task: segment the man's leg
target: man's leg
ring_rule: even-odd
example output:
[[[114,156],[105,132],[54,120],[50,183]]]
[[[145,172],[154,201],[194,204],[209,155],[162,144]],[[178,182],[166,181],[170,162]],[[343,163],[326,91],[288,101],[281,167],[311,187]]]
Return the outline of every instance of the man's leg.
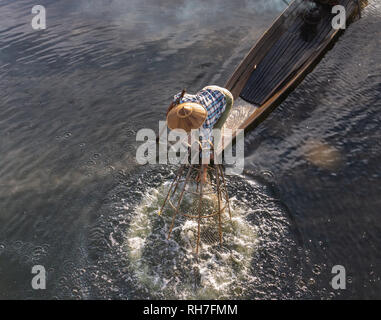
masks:
[[[225,94],[225,92],[224,92],[227,104],[226,105],[225,109],[221,116],[218,120],[214,127],[214,128],[219,129],[221,129],[226,121],[229,115],[234,102],[233,99],[233,98],[229,91],[228,94]]]

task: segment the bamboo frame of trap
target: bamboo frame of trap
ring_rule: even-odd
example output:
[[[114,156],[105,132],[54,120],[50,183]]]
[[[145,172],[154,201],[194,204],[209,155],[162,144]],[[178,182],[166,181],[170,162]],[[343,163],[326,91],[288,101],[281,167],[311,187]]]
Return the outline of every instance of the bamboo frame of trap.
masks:
[[[199,251],[201,230],[201,223],[203,219],[212,218],[218,215],[218,231],[220,244],[222,244],[222,216],[226,208],[228,209],[230,221],[232,219],[228,192],[222,164],[207,165],[208,174],[213,173],[210,182],[207,182],[211,187],[212,192],[206,193],[204,191],[204,183],[201,178],[202,172],[202,166],[190,164],[190,165],[185,164],[180,166],[174,179],[171,184],[159,213],[160,216],[167,203],[173,208],[174,212],[168,234],[168,239],[170,239],[176,218],[180,214],[191,219],[197,219],[198,224],[197,228],[197,232],[196,255]],[[199,197],[198,211],[198,215],[193,215],[179,211],[184,195],[187,192],[192,193]],[[214,192],[217,196],[218,210],[206,215],[202,215],[201,208],[202,210],[203,197],[208,194],[213,194]],[[196,183],[197,186],[196,191],[192,191],[187,188],[191,182]],[[176,206],[172,201],[175,197],[176,192],[178,192],[177,202]],[[180,188],[179,187],[181,183],[185,183]]]

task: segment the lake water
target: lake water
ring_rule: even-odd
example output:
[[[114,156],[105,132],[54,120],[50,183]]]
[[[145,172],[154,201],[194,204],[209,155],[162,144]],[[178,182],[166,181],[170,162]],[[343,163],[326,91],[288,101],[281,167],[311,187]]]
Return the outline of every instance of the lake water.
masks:
[[[205,246],[197,260],[183,242],[182,234],[193,231],[193,225],[182,221],[174,238],[169,242],[164,239],[168,216],[158,217],[157,211],[174,170],[170,167],[157,165],[139,166],[135,160],[137,131],[142,128],[157,129],[172,95],[185,87],[192,93],[209,84],[223,85],[250,48],[286,6],[282,0],[208,1],[207,9],[200,0],[113,0],[43,0],[38,3],[47,8],[47,30],[36,31],[31,28],[33,0],[2,0],[0,30],[0,298],[23,299],[108,299],[185,298],[254,299],[317,299],[380,298],[381,288],[381,139],[381,2],[373,0],[363,13],[362,19],[353,23],[315,69],[289,97],[255,130],[245,135],[245,172],[241,177],[228,177],[233,209],[233,224],[225,226],[223,247]],[[47,272],[47,289],[35,291],[31,288],[32,265],[43,265]],[[343,265],[347,273],[347,289],[337,291],[330,286],[334,265]]]

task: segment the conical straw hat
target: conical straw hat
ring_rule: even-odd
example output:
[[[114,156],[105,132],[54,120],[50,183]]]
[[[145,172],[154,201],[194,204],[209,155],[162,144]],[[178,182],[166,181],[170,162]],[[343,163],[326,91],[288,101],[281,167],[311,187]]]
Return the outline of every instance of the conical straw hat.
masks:
[[[172,130],[178,129],[182,129],[186,131],[186,132],[190,132],[192,129],[196,129],[200,128],[206,119],[207,115],[207,110],[200,104],[191,102],[187,102],[178,105],[171,110],[168,114],[167,119],[167,123],[168,127]]]

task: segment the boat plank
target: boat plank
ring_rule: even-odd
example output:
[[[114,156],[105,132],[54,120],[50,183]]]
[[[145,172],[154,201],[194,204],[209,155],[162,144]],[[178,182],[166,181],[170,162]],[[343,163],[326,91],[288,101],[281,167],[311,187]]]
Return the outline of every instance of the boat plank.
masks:
[[[297,33],[298,25],[290,23],[291,18],[300,22],[301,17],[295,15],[303,0],[294,0],[250,51],[224,86],[232,92],[236,100],[231,113],[223,129],[227,131],[231,130],[234,135],[226,139],[220,153],[234,141],[238,129],[246,129],[255,127],[264,120],[267,116],[306,75],[316,64],[341,32],[332,28],[331,23],[327,22],[320,27],[315,40],[303,44],[299,41],[299,46],[289,44],[287,40],[292,36],[292,32]],[[347,12],[347,22],[358,12],[358,5],[352,0],[339,0],[339,3],[345,7]],[[252,92],[260,96],[259,100],[237,99],[240,97],[244,98],[244,89]],[[261,81],[251,83],[251,88],[247,87],[248,81],[254,79],[254,73],[260,79],[268,81],[267,85],[261,85]],[[290,52],[280,54],[283,47]],[[266,93],[259,94],[263,88],[267,88]],[[270,63],[272,58],[274,66]]]
[[[317,28],[315,36],[307,42],[303,36],[303,23],[302,12],[298,15],[289,31],[285,32],[275,45],[271,48],[266,56],[251,75],[240,95],[245,100],[255,104],[262,105],[273,91],[274,87],[279,87],[281,79],[287,79],[291,74],[297,65],[301,65],[306,58],[318,47],[329,32],[332,32],[331,23],[331,12],[325,9],[321,20]]]
[[[293,0],[289,6],[275,21],[272,25],[263,35],[243,60],[225,85],[225,86],[232,94],[236,99],[249,78],[254,67],[264,58],[268,51],[287,29],[287,25],[286,23],[301,4],[303,0]]]

